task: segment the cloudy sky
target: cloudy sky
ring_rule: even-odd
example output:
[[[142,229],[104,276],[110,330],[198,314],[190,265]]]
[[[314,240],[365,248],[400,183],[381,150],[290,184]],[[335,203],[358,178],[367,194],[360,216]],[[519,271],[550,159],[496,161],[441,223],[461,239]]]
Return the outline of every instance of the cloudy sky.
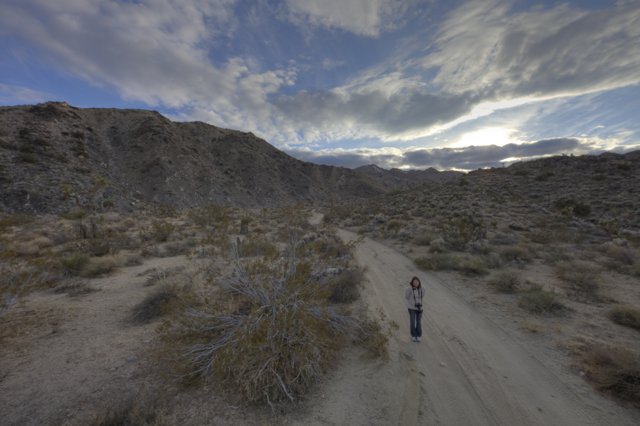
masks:
[[[224,127],[250,131],[299,159],[350,167],[373,163],[384,167],[458,169],[498,166],[522,159],[565,153],[582,154],[612,150],[622,152],[640,148],[640,0],[503,1],[499,0],[75,0],[0,0],[0,102],[3,106],[61,99],[80,107],[116,107],[155,109],[174,120],[198,120]]]

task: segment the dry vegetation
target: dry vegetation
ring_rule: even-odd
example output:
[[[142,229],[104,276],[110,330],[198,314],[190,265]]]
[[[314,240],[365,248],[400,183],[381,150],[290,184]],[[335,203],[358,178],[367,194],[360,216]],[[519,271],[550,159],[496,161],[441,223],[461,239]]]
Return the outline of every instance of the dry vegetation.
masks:
[[[152,341],[136,341],[147,358],[145,372],[139,372],[131,383],[164,383],[161,389],[172,389],[164,398],[178,398],[185,384],[217,389],[218,400],[227,398],[235,404],[259,403],[274,407],[300,400],[325,373],[333,368],[342,350],[354,343],[376,357],[385,357],[387,337],[378,319],[362,318],[358,293],[364,272],[353,263],[351,247],[341,242],[330,228],[310,226],[307,209],[295,208],[248,210],[210,206],[179,212],[166,209],[161,212],[126,214],[107,213],[100,215],[76,211],[60,216],[3,216],[0,222],[1,284],[0,337],[4,348],[0,356],[9,356],[23,346],[34,344],[27,337],[46,325],[43,309],[29,310],[34,298],[55,305],[55,298],[67,294],[78,304],[98,303],[110,276],[120,275],[155,258],[186,255],[183,265],[167,268],[145,268],[136,275],[140,294],[117,326],[130,333],[143,328]],[[150,400],[117,400],[99,409],[97,403],[72,408],[79,422],[95,424],[164,424],[167,417],[178,415]],[[56,310],[54,329],[79,320]],[[27,331],[21,335],[10,331],[18,325]]]
[[[635,359],[640,353],[640,340],[633,334],[638,327],[640,299],[640,161],[637,155],[628,157],[605,155],[598,157],[560,157],[516,164],[507,168],[475,171],[456,181],[442,184],[428,183],[421,189],[396,193],[359,202],[331,206],[324,220],[380,240],[385,240],[410,256],[418,267],[426,271],[436,271],[446,277],[445,281],[467,283],[456,288],[464,295],[480,301],[488,313],[495,312],[497,317],[522,318],[520,330],[548,336],[544,344],[556,344],[572,331],[589,336],[591,347],[621,347],[625,354],[606,361],[607,369],[586,376],[600,388],[619,389],[617,384],[601,385],[616,376],[635,377],[620,360]],[[621,395],[640,403],[635,391],[624,391]],[[590,365],[604,365],[604,357],[591,358]]]

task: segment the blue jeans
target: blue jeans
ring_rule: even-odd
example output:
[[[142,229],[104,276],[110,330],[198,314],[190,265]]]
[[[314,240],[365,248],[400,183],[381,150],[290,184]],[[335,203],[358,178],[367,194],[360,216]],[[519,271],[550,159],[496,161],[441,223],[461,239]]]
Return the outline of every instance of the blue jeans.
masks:
[[[409,309],[410,321],[410,331],[411,337],[421,337],[422,335],[421,320],[422,312],[413,309]]]

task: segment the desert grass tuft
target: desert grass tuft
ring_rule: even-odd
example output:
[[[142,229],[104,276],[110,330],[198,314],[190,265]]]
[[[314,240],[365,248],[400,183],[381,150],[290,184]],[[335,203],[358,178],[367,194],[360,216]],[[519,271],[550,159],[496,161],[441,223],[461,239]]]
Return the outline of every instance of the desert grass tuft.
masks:
[[[593,344],[583,349],[582,360],[586,373],[587,378],[600,390],[610,393],[620,398],[634,402],[636,404],[640,404],[640,353],[634,352],[622,346],[610,346],[602,344]]]
[[[512,271],[502,271],[496,275],[489,281],[489,285],[493,287],[497,291],[503,293],[515,293],[520,285],[520,280],[519,275]]]
[[[639,330],[640,330],[640,309],[634,306],[628,305],[618,305],[611,309],[608,314],[609,318],[614,322],[621,325]]]
[[[541,288],[533,288],[521,295],[518,305],[523,309],[531,313],[544,315],[545,314],[554,315],[561,314],[566,308],[558,299],[556,294],[545,290]]]
[[[133,308],[131,319],[135,324],[146,324],[166,314],[170,311],[172,303],[173,303],[178,299],[180,290],[176,285],[162,285]]]
[[[598,283],[599,273],[597,269],[593,267],[590,263],[578,261],[561,262],[556,266],[555,271],[558,277],[563,281],[569,284],[571,292],[574,296],[580,299],[593,300],[597,300],[599,287]]]

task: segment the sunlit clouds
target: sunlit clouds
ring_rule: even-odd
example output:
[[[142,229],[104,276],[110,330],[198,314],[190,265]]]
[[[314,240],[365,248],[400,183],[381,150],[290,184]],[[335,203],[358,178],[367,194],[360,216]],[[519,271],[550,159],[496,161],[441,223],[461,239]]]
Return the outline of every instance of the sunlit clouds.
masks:
[[[609,150],[624,152],[640,145],[640,3],[631,1],[541,3],[488,0],[445,2],[418,0],[253,0],[141,0],[137,1],[65,0],[46,2],[38,0],[4,0],[0,17],[0,104],[32,103],[49,99],[64,100],[79,106],[154,108],[174,120],[201,120],[217,126],[250,131],[300,159],[350,167],[373,163],[384,167],[445,168],[469,169],[501,166],[510,162],[549,155],[593,153]]]

